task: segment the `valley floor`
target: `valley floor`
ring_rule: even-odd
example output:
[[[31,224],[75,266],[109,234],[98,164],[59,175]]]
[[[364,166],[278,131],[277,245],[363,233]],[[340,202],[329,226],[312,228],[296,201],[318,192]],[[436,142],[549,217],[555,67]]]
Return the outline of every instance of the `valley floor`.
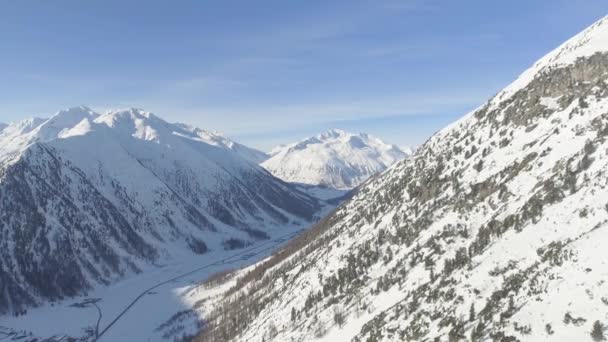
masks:
[[[101,287],[92,291],[85,297],[74,298],[40,307],[29,309],[26,315],[17,317],[7,316],[0,317],[0,340],[39,341],[61,341],[70,337],[85,341],[96,341],[95,335],[99,334],[98,341],[161,341],[172,340],[179,335],[196,333],[198,319],[194,314],[187,323],[169,319],[185,315],[191,308],[193,295],[192,290],[204,279],[217,272],[243,267],[254,263],[268,256],[278,247],[302,231],[294,227],[281,235],[247,248],[233,251],[220,251],[195,258],[175,262],[151,269],[107,287]]]

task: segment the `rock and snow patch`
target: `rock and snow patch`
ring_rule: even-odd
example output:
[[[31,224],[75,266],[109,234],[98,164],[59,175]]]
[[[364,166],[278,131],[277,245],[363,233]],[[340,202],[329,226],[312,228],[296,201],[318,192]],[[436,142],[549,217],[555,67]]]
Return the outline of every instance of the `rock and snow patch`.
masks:
[[[564,67],[572,64],[581,58],[589,57],[594,54],[608,51],[608,15],[595,23],[580,33],[576,35],[548,54],[539,60],[531,67],[525,71],[512,83],[491,100],[491,104],[494,106],[507,99],[530,83],[538,75],[556,68]]]

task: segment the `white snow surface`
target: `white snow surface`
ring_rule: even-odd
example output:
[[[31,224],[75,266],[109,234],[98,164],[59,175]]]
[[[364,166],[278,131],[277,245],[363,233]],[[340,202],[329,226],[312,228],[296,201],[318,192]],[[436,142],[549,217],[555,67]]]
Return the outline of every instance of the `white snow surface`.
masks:
[[[437,133],[411,156],[368,181],[353,198],[337,211],[319,246],[293,256],[274,267],[280,272],[275,279],[247,296],[268,297],[267,305],[234,340],[241,341],[349,341],[357,337],[364,342],[373,332],[376,341],[396,341],[413,336],[410,340],[448,341],[448,336],[459,322],[466,340],[480,323],[484,324],[480,341],[492,341],[491,334],[499,332],[522,341],[587,341],[594,321],[608,322],[608,277],[605,247],[608,242],[608,138],[608,104],[607,83],[599,84],[592,94],[580,95],[586,106],[576,97],[564,104],[556,97],[533,98],[550,114],[536,116],[527,126],[509,122],[511,113],[500,105],[541,75],[608,50],[608,23],[605,17],[546,56],[486,104]],[[97,134],[113,134],[119,147],[131,137],[169,147],[202,138],[196,133],[156,124],[153,116],[136,110],[93,117],[84,109],[69,122],[82,118],[75,126],[60,128],[56,124],[38,129],[44,120],[34,119],[9,125],[0,132],[0,167],[15,161],[16,153],[37,139],[47,139],[55,135],[65,140]],[[210,289],[197,286],[193,278],[166,288],[176,296],[146,303],[124,320],[136,329],[117,328],[109,340],[168,340],[161,334],[173,329],[190,333],[212,308],[221,305],[221,294],[234,284],[234,278],[227,283]],[[13,325],[19,329],[39,329],[43,335],[54,334],[61,322],[75,331],[82,330],[83,324],[68,324],[73,320],[94,323],[93,307],[88,317],[64,303],[32,310],[25,318],[2,318],[0,326]],[[103,297],[112,315],[122,306],[115,303],[129,298],[145,285],[167,277],[145,272],[138,278],[129,278],[106,290],[97,288],[92,295]],[[347,282],[304,310],[306,299],[324,291],[329,279],[349,271],[346,267],[351,256],[373,261],[368,265],[357,264],[358,288]],[[186,328],[178,321],[150,334],[149,329],[166,321],[171,313],[196,307],[196,315]],[[471,255],[464,266],[444,272],[445,265],[453,261],[459,250]],[[97,146],[83,143],[77,157],[93,163],[93,156],[83,156],[82,150],[98,153]],[[344,309],[346,323],[340,328],[333,319],[336,306]],[[250,161],[228,159],[224,165],[249,167]],[[276,149],[268,162],[299,144],[294,144]],[[472,254],[469,250],[487,235],[488,243]],[[299,320],[291,323],[291,309],[298,310]],[[470,306],[477,315],[474,321],[468,320]],[[379,288],[379,280],[391,281],[385,289]],[[318,336],[319,322],[324,322],[325,332]],[[355,289],[361,297],[360,303],[352,299]],[[135,190],[145,192],[145,180]],[[68,153],[73,148],[56,143]],[[131,289],[129,279],[139,279]],[[301,166],[304,159],[296,158],[295,164]],[[317,183],[321,178],[305,174]],[[329,137],[343,134],[331,131]]]
[[[121,109],[109,111],[102,115],[85,106],[80,106],[60,111],[49,118],[30,118],[8,124],[0,123],[0,160],[10,152],[15,153],[20,151],[35,142],[47,142],[55,139],[66,138],[88,134],[99,123],[115,129],[115,133],[127,134],[135,138],[150,141],[158,141],[158,129],[162,129],[165,134],[171,134],[210,145],[229,151],[241,158],[257,164],[267,159],[268,155],[261,151],[245,146],[227,138],[221,132],[212,132],[182,123],[170,124],[158,118],[153,114],[140,109]],[[150,125],[159,125],[156,127]]]
[[[293,144],[277,146],[270,153],[271,158],[260,164],[274,175],[288,182],[318,185],[341,190],[346,190],[354,188],[372,176],[384,170],[397,161],[406,157],[407,153],[396,146],[387,144],[375,137],[364,133],[356,134],[350,133],[337,129],[333,129],[316,136],[305,139]]]
[[[81,317],[83,310],[68,306],[78,299],[68,299],[50,304],[23,276],[28,265],[43,268],[51,256],[64,255],[67,260],[76,260],[71,267],[82,274],[82,282],[86,284],[79,293],[87,297],[102,298],[105,324],[138,291],[147,284],[231,254],[223,245],[227,239],[236,239],[257,248],[280,236],[304,228],[333,206],[314,198],[271,175],[254,161],[255,152],[218,135],[195,128],[168,123],[153,114],[140,109],[118,110],[100,114],[82,106],[59,112],[47,119],[34,118],[8,124],[0,132],[0,199],[18,210],[0,210],[1,257],[0,276],[7,276],[29,294],[37,307],[27,306],[28,315],[13,317],[14,312],[24,309],[8,302],[9,313],[0,316],[0,337],[3,329],[32,331],[34,338],[65,334],[79,338],[94,321],[95,309],[89,306],[90,313]],[[136,316],[107,341],[138,341],[153,335],[156,324],[183,308],[179,298],[164,290],[141,314],[155,319],[138,321]],[[23,194],[31,195],[42,223],[18,222],[30,210]],[[28,239],[45,247],[25,246],[21,230],[28,230]],[[90,249],[91,245],[117,256],[113,261]],[[202,254],[193,250],[193,242],[204,242],[208,251]],[[239,262],[211,268],[217,270],[243,265]],[[17,253],[27,248],[27,266]],[[150,312],[155,305],[166,306],[166,311]],[[63,251],[57,243],[69,242],[70,248]],[[203,272],[187,279],[201,279],[209,272]],[[141,255],[133,246],[149,251]],[[114,262],[114,268],[108,267],[108,262]],[[0,300],[7,298],[3,291]],[[12,265],[10,270],[1,265]]]
[[[179,123],[177,125],[185,130],[195,134],[197,136],[203,141],[211,145],[223,148],[237,154],[241,157],[255,164],[260,164],[269,158],[269,155],[263,152],[246,146],[235,142],[227,138],[220,132],[215,131],[213,132]]]
[[[586,62],[600,52],[604,70],[608,64],[608,20],[604,18],[542,59],[516,81],[487,103],[434,135],[412,155],[364,184],[353,198],[328,219],[328,228],[318,238],[264,274],[269,278],[275,270],[275,282],[251,281],[241,290],[252,303],[264,303],[261,310],[232,341],[432,341],[471,340],[486,341],[501,340],[524,341],[588,341],[595,321],[608,323],[608,260],[604,249],[608,241],[608,82],[606,74],[593,73],[600,63],[596,60],[584,68]],[[575,67],[567,74],[579,81],[566,88],[552,83],[563,79],[542,78],[552,71]],[[340,327],[335,320],[335,309],[344,310],[344,324]],[[217,302],[218,307],[237,298],[238,294]],[[516,100],[508,101],[518,90],[523,92]],[[540,90],[557,93],[544,97]]]
[[[291,226],[286,228],[282,236],[241,250],[231,251],[213,251],[209,255],[194,257],[186,255],[156,267],[148,267],[140,274],[131,276],[106,287],[98,287],[85,295],[57,302],[36,308],[30,308],[26,316],[0,316],[0,337],[27,342],[46,340],[54,342],[76,338],[80,341],[93,341],[86,332],[96,327],[98,319],[100,331],[107,327],[125,308],[145,290],[157,284],[204,266],[209,267],[172,281],[149,291],[109,329],[99,341],[151,341],[171,341],[185,334],[195,334],[198,330],[198,320],[196,314],[190,314],[189,310],[195,309],[194,313],[208,311],[212,305],[205,303],[201,304],[201,300],[207,299],[213,292],[202,290],[199,284],[208,277],[215,273],[247,266],[266,257],[280,245],[299,232],[299,228]],[[101,312],[101,317],[93,304],[77,305],[94,299]],[[9,338],[3,334],[12,334]]]

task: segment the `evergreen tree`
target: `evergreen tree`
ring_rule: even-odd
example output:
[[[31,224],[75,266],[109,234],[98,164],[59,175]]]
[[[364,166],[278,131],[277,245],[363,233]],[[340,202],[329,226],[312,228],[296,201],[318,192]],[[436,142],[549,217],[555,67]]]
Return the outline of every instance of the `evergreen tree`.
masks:
[[[339,305],[335,307],[334,308],[334,321],[338,326],[341,329],[345,322],[345,315],[343,307]]]
[[[474,305],[474,303],[471,303],[469,314],[469,321],[472,322],[476,319],[476,315]]]
[[[509,299],[508,306],[508,310],[507,310],[509,314],[510,315],[514,314],[515,310],[515,306],[513,296],[510,296]]]
[[[474,342],[480,341],[483,335],[484,326],[482,322],[479,322],[476,327],[473,328],[471,332],[471,341]]]
[[[355,294],[355,314],[357,318],[361,315],[362,307],[363,305],[361,292],[359,288],[357,288]]]
[[[606,339],[604,335],[604,325],[599,321],[595,321],[591,332],[591,336],[594,341],[605,341]]]
[[[379,293],[383,288],[384,287],[383,282],[383,278],[381,275],[378,279],[376,288],[376,292]]]

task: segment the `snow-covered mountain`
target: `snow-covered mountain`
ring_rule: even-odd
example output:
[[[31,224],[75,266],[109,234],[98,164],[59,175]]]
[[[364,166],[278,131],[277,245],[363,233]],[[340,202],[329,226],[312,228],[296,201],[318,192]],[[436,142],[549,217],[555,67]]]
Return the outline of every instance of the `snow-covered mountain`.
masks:
[[[410,155],[414,153],[415,152],[417,147],[416,146],[408,145],[406,146],[402,146],[400,147],[401,151],[403,151],[406,155]]]
[[[305,226],[314,220],[322,203],[271,175],[264,169],[240,156],[243,148],[223,138],[192,128],[167,123],[153,114],[137,109],[114,111],[101,115],[85,107],[76,107],[56,114],[48,119],[33,118],[8,125],[0,133],[0,313],[19,312],[25,307],[84,293],[95,286],[107,284],[152,265],[248,245],[284,232],[289,227]]]
[[[255,164],[260,164],[269,158],[269,155],[263,152],[246,146],[235,142],[225,137],[220,132],[212,132],[184,124],[179,123],[178,126],[183,129],[191,132],[199,137],[203,141],[211,145],[226,149],[235,153],[241,157]]]
[[[354,134],[335,129],[291,144],[278,146],[271,151],[270,158],[261,164],[265,168],[277,177],[289,182],[323,186],[335,189],[345,190],[354,188],[372,176],[384,170],[395,162],[406,157],[405,153],[395,146],[386,144],[379,139],[364,133]]]
[[[205,328],[198,341],[465,341],[602,341],[608,319],[608,260],[605,250],[608,240],[608,16],[547,55],[487,103],[434,135],[411,156],[365,184],[352,199],[302,237],[256,267],[236,273],[224,286],[224,297],[210,296],[205,308],[197,308]]]

